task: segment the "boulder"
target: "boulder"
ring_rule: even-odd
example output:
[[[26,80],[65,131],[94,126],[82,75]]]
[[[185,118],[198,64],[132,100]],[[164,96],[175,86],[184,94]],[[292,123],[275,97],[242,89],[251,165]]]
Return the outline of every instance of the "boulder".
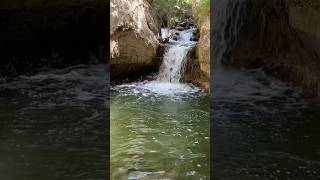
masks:
[[[111,58],[110,62],[111,68],[111,74],[112,78],[119,77],[146,71],[153,68],[157,62],[154,62],[159,44],[158,37],[160,27],[159,26],[159,18],[155,13],[147,0],[111,0],[110,5],[110,52]]]

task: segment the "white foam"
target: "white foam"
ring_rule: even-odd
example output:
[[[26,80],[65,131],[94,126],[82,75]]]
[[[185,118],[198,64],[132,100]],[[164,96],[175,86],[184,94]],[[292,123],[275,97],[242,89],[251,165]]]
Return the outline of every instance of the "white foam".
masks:
[[[163,62],[160,68],[157,78],[158,81],[175,83],[179,83],[183,75],[185,70],[185,66],[188,58],[187,57],[188,52],[194,47],[196,43],[190,40],[193,35],[193,33],[196,29],[195,28],[179,32],[180,39],[174,43],[170,45],[168,49],[164,55]]]
[[[202,90],[197,87],[196,87],[191,84],[174,83],[157,81],[158,80],[156,80],[152,81],[136,82],[134,83],[124,84],[112,87],[113,90],[121,91],[122,93],[129,94],[140,94],[144,96],[155,95],[167,96],[171,97],[175,97],[198,94],[200,93],[201,95]]]

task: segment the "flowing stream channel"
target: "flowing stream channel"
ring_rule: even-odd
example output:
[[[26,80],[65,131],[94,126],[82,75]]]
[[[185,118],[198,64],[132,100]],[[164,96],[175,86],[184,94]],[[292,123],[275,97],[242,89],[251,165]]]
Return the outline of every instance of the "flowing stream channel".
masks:
[[[196,42],[189,41],[195,29],[184,30],[180,32],[177,40],[170,39],[168,49],[164,55],[163,62],[157,75],[151,80],[118,85],[111,88],[110,107],[111,123],[110,127],[111,153],[111,178],[115,180],[118,179],[167,179],[210,179],[210,101],[208,95],[198,88],[190,84],[180,82],[184,73],[184,69],[186,64],[188,51],[196,45]]]

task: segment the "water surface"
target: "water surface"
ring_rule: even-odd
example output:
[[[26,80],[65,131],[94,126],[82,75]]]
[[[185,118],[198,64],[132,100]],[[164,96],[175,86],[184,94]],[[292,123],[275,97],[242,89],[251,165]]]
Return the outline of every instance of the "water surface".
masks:
[[[119,85],[112,87],[110,102],[111,132],[111,178],[115,180],[128,179],[170,179],[199,180],[210,179],[210,105],[208,95],[202,92],[202,90],[190,84],[185,83],[181,83],[185,68],[188,59],[187,54],[197,43],[191,40],[193,33],[196,29],[191,28],[184,31],[177,31],[173,30],[170,32],[177,36],[176,40],[170,39],[162,64],[156,77],[151,81],[145,81]]]
[[[107,153],[108,142],[107,136],[108,132],[106,118],[106,74],[105,69],[106,65],[97,65],[91,66],[84,65],[80,65],[58,70],[56,69],[44,69],[35,75],[29,76],[20,76],[11,82],[0,85],[0,180],[45,180],[49,179],[70,180],[91,179],[95,180],[107,178]]]
[[[213,87],[213,103],[212,107],[213,137],[213,146],[214,158],[213,167],[214,173],[213,175],[215,180],[231,180],[235,179],[243,180],[260,179],[264,180],[275,179],[283,180],[282,179],[312,180],[320,179],[320,112],[318,107],[302,96],[301,91],[291,85],[267,76],[262,72],[258,71],[238,70],[221,68],[215,71]]]
[[[111,130],[111,179],[118,179],[209,179],[210,169],[210,141],[209,136],[210,128],[210,106],[209,97],[198,88],[188,84],[181,84],[163,83],[155,81],[144,81],[146,82],[133,83],[112,87],[110,102]]]

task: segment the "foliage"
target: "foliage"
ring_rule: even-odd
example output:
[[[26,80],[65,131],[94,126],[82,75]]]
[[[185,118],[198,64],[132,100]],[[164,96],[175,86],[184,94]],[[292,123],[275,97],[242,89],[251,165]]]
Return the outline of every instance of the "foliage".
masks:
[[[210,15],[210,0],[149,0],[151,4],[155,9],[160,16],[167,16],[170,26],[175,25],[183,20],[183,19],[186,15],[190,16],[194,13],[192,13],[192,9],[194,9],[198,17],[205,17]]]
[[[174,25],[180,21],[186,15],[191,15],[192,13],[192,4],[193,0],[153,0],[151,3],[152,5],[157,11],[160,16],[166,16],[168,17],[169,23],[170,25]]]
[[[200,16],[209,16],[210,14],[210,0],[195,0],[194,2],[194,6],[196,11],[199,17]]]

